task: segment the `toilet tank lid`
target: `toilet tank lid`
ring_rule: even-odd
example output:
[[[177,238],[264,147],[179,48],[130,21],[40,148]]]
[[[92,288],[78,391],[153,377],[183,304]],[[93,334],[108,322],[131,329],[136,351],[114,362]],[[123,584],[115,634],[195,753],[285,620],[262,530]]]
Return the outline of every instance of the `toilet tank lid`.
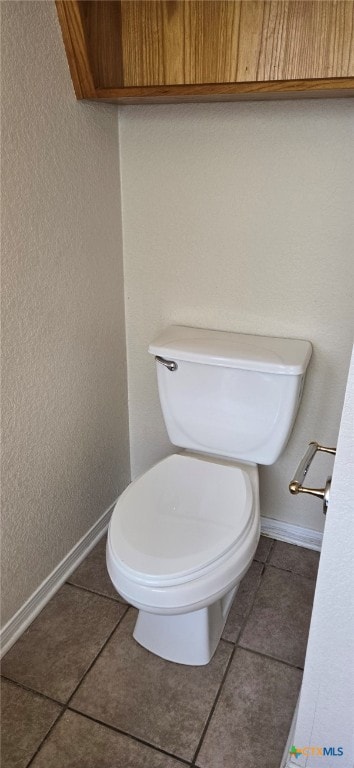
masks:
[[[310,342],[304,340],[262,336],[179,326],[170,326],[157,336],[151,343],[149,347],[149,353],[170,359],[263,372],[292,375],[300,375],[305,372],[312,353],[312,346]]]

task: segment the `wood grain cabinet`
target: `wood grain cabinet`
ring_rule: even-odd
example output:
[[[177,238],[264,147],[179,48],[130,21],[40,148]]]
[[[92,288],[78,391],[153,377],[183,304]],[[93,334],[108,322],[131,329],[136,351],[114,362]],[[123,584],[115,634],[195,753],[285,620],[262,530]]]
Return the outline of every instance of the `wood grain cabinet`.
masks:
[[[57,0],[56,4],[72,78],[77,98],[129,103],[224,100],[286,96],[338,96],[354,94],[354,3],[350,0],[95,0]]]

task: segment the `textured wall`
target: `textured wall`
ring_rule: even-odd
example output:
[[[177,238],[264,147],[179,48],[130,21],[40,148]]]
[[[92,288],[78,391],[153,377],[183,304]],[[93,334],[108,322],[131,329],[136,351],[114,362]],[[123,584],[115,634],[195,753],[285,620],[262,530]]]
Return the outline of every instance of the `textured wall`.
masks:
[[[148,341],[168,323],[310,339],[315,345],[300,411],[292,437],[282,458],[272,467],[261,469],[261,502],[262,514],[319,530],[324,526],[321,506],[314,498],[292,498],[286,487],[309,440],[316,439],[336,444],[352,341],[354,261],[353,172],[354,110],[352,100],[310,101],[135,107],[120,111],[120,128],[130,423],[132,468],[134,477],[171,450],[160,413],[153,361],[147,353]],[[319,457],[310,478],[321,483],[334,462],[326,457]]]
[[[118,146],[116,107],[76,103],[54,7],[52,2],[16,2],[2,2],[3,68],[3,216],[4,249],[3,278],[3,503],[2,526],[3,570],[2,589],[4,622],[14,613],[117,496],[129,481],[129,465]]]

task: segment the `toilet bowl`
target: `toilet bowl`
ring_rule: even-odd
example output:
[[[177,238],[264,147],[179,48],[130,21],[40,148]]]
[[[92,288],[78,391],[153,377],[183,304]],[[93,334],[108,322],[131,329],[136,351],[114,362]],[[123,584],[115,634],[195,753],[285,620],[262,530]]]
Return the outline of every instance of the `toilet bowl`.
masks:
[[[216,648],[239,583],[249,566],[258,543],[260,530],[258,471],[256,466],[181,452],[165,458],[127,488],[118,501],[113,513],[107,540],[107,566],[110,577],[118,592],[140,611],[134,634],[135,639],[149,650],[172,661],[196,665],[208,663]]]
[[[110,522],[107,540],[107,566],[110,577],[118,592],[139,611],[133,638],[148,650],[170,661],[192,665],[207,664],[215,651],[239,584],[252,561],[260,536],[260,507],[257,464],[273,464],[284,448],[291,433],[301,397],[305,373],[311,354],[311,343],[301,340],[264,337],[175,326],[164,330],[148,349],[155,357],[161,407],[171,443],[184,450],[163,459],[130,485],[117,502]]]

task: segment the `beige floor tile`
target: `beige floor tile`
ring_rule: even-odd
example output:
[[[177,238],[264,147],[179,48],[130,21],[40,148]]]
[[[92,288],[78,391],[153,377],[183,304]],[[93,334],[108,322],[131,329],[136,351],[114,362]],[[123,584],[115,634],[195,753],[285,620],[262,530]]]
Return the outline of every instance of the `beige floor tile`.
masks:
[[[253,603],[259,585],[261,580],[261,575],[263,567],[262,563],[257,562],[253,562],[241,583],[235,597],[222,635],[223,639],[233,642],[236,642],[243,623]]]
[[[110,579],[107,571],[106,562],[106,534],[78,567],[68,579],[69,583],[85,588],[99,594],[110,597],[125,603],[117,592]]]
[[[66,702],[110,634],[126,610],[125,606],[107,599],[65,584],[51,600],[27,630],[5,656],[2,663],[3,674],[8,677],[61,702]]]
[[[304,663],[315,586],[312,580],[267,565],[251,612],[240,638],[240,645],[301,667]]]
[[[273,548],[269,562],[273,566],[294,572],[307,578],[316,579],[320,556],[319,552],[292,545],[285,542],[277,541]]]
[[[1,765],[5,768],[25,768],[33,755],[48,732],[61,711],[60,706],[33,693],[25,690],[10,682],[2,679],[1,684]]]
[[[173,664],[150,653],[137,644],[132,637],[137,611],[130,609],[71,701],[71,706],[104,722],[145,740],[152,744],[186,760],[191,759],[197,746],[233,648],[222,641],[208,666],[196,667]]]
[[[42,747],[32,764],[32,768],[182,768],[183,764],[173,758],[160,753],[152,748],[137,742],[129,737],[116,732],[71,711],[67,710]]]
[[[259,542],[254,558],[257,561],[265,563],[266,561],[274,541],[273,539],[263,536],[261,536]]]
[[[281,759],[286,742],[301,682],[301,672],[280,662],[237,648],[232,662],[221,695],[214,712],[196,762],[202,768],[259,768],[264,765],[268,768],[279,768]]]

